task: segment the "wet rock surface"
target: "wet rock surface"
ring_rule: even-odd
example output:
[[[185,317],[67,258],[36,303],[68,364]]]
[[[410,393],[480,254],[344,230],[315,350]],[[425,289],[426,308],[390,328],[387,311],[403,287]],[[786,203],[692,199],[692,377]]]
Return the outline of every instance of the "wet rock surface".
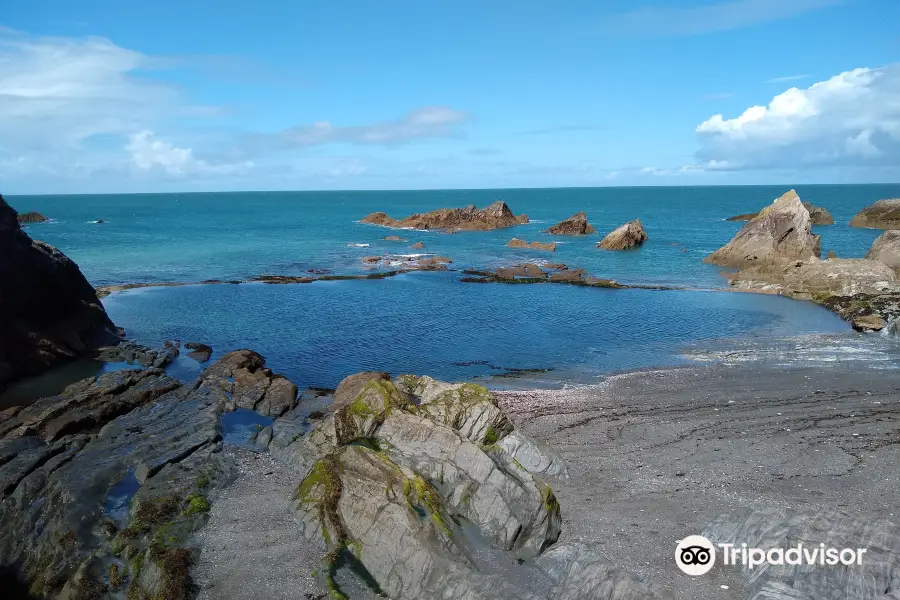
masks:
[[[551,227],[546,232],[556,235],[585,235],[595,233],[596,229],[589,223],[585,212],[579,212]]]
[[[511,227],[520,224],[527,223],[527,217],[521,219],[515,215],[503,201],[498,201],[482,209],[472,205],[461,208],[441,209],[425,213],[415,214],[399,220],[393,218],[382,212],[378,212],[367,215],[360,222],[394,228],[427,229],[434,229],[448,231],[485,231],[501,228]]]
[[[851,227],[886,229],[900,229],[900,199],[886,199],[880,200],[869,206],[861,210],[850,222]]]
[[[776,200],[743,227],[729,243],[704,259],[706,262],[728,267],[745,268],[753,266],[760,268],[777,268],[783,261],[804,260],[820,256],[820,240],[818,235],[812,233],[809,213],[793,189]]]
[[[598,243],[597,247],[608,250],[625,250],[641,246],[648,238],[640,219],[635,219],[615,229],[606,236]]]
[[[3,291],[0,295],[0,391],[13,380],[42,373],[56,365],[80,357],[103,345],[117,343],[117,331],[100,303],[94,290],[81,273],[77,265],[56,248],[39,241],[34,241],[21,229],[16,212],[0,197],[0,285]]]

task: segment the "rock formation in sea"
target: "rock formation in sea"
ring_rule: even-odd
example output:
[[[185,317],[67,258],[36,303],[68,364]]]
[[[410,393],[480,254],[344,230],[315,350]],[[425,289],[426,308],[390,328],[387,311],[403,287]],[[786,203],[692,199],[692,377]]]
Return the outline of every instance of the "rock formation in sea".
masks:
[[[608,250],[624,250],[641,246],[648,238],[640,219],[635,219],[618,227],[602,239],[597,245],[597,247]]]
[[[851,227],[886,229],[900,229],[900,199],[883,199],[861,210],[850,222]]]
[[[505,245],[508,247],[514,248],[529,249],[548,251],[556,251],[556,243],[553,242],[545,243],[537,241],[527,242],[518,238],[514,238]]]
[[[41,223],[50,220],[39,212],[31,211],[33,212],[29,212],[17,215],[17,221],[21,224],[26,224]]]
[[[39,241],[33,241],[21,228],[15,211],[0,197],[0,303],[0,390],[12,380],[41,373],[59,364],[82,356],[98,347],[116,343],[119,338],[116,329],[100,303],[94,290],[81,273],[77,265],[56,248]]]
[[[812,233],[809,213],[794,190],[790,190],[772,203],[744,226],[727,245],[705,258],[705,262],[729,267],[744,268],[752,266],[777,268],[782,261],[805,260],[820,256],[820,237]]]
[[[505,202],[498,201],[483,209],[478,209],[475,205],[470,205],[463,208],[441,209],[425,213],[415,214],[400,220],[395,219],[382,212],[371,213],[362,219],[362,223],[372,224],[394,228],[433,229],[448,231],[484,231],[515,226],[527,222],[527,217],[521,219],[515,216]]]
[[[896,271],[900,270],[900,230],[888,230],[876,239],[867,254],[865,258],[879,261],[888,265]]]
[[[213,351],[212,347],[206,344],[195,342],[185,342],[184,347],[189,351],[187,356],[197,361],[202,363],[209,360]]]
[[[749,267],[729,276],[732,285],[743,289],[774,290],[793,297],[808,298],[818,295],[831,295],[850,296],[863,293],[878,293],[895,290],[899,281],[896,273],[890,267],[879,261],[864,259],[834,259],[822,260],[814,258],[809,260],[782,263],[776,267],[769,265]]]
[[[425,247],[423,242],[419,241],[417,242],[416,242],[409,247],[412,249],[422,249]]]
[[[803,206],[806,208],[810,215],[810,220],[813,225],[833,225],[834,221],[833,217],[826,209],[817,206],[809,202],[802,202]],[[743,214],[728,218],[727,221],[749,221],[756,217],[759,213],[753,213]]]
[[[551,227],[546,232],[556,235],[585,235],[595,233],[596,229],[588,222],[585,212],[579,212]]]
[[[466,283],[492,283],[525,284],[554,283],[603,288],[619,288],[624,287],[613,280],[591,277],[582,269],[570,268],[563,264],[553,263],[547,263],[539,266],[533,263],[524,263],[517,265],[501,267],[492,271],[472,270],[463,270],[465,276],[460,281]]]

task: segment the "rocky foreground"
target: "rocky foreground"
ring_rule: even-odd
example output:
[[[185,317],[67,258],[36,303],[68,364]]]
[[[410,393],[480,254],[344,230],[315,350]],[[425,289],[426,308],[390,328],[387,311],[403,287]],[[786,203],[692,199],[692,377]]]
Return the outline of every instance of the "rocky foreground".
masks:
[[[156,368],[112,372],[71,385],[60,395],[0,413],[0,567],[15,573],[34,596],[71,599],[120,598],[179,600],[196,595],[197,532],[204,528],[210,507],[236,472],[235,454],[223,452],[223,421],[232,411],[243,410],[275,419],[254,436],[258,448],[265,449],[296,479],[291,498],[269,498],[268,502],[289,506],[303,536],[304,548],[317,549],[320,565],[306,565],[333,599],[343,598],[347,567],[372,591],[398,600],[436,598],[501,599],[664,598],[668,595],[611,566],[591,543],[559,544],[562,508],[547,481],[566,476],[565,462],[552,450],[515,428],[487,389],[473,384],[447,384],[425,377],[365,373],[347,378],[335,392],[332,403],[321,413],[298,404],[296,386],[266,368],[263,358],[249,350],[226,355],[185,386]],[[255,523],[254,511],[272,512],[269,507],[247,505],[245,518]],[[168,353],[147,353],[147,361]]]
[[[395,228],[418,229],[426,230],[431,229],[442,230],[447,232],[466,231],[485,231],[510,227],[529,222],[527,215],[515,216],[504,201],[498,201],[483,209],[479,209],[473,205],[462,208],[441,209],[425,213],[415,214],[399,220],[389,216],[383,212],[372,213],[361,219],[363,223]]]

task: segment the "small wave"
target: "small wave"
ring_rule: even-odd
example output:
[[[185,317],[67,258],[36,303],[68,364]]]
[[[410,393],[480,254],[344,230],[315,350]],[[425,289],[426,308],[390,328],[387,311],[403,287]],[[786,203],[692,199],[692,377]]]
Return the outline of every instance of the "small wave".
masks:
[[[370,246],[370,244],[366,243],[350,243],[346,245],[349,247],[366,248]]]
[[[421,253],[419,254],[411,254],[391,255],[391,258],[401,258],[409,260],[413,260],[425,257],[432,256],[437,256],[433,253]]]

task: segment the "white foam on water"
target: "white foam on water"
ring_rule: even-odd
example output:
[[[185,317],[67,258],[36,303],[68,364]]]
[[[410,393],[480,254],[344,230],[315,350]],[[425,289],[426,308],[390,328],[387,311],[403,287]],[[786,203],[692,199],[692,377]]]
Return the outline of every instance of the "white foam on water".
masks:
[[[366,243],[350,243],[346,245],[349,247],[366,248],[370,246],[370,244]]]

